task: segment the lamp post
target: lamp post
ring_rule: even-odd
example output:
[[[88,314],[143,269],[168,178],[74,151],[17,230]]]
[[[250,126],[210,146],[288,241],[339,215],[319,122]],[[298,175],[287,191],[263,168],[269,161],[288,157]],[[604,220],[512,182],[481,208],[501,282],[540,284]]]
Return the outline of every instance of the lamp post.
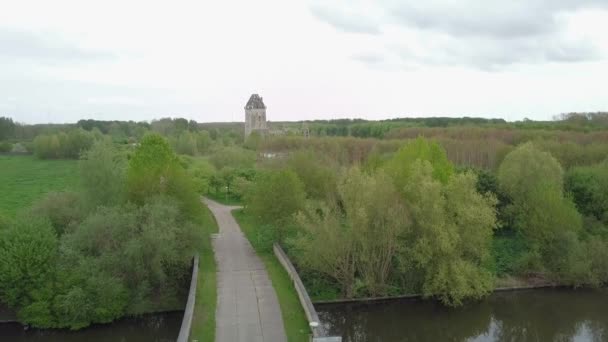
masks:
[[[226,203],[228,200],[228,191],[229,187],[227,186],[225,187],[226,191]]]

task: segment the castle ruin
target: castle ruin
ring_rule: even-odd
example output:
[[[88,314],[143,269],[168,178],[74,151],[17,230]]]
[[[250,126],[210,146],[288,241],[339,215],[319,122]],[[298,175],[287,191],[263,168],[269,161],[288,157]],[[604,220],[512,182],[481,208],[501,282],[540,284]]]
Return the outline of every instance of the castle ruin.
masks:
[[[268,127],[266,119],[266,107],[263,101],[263,98],[256,94],[252,94],[245,107],[245,139],[253,132],[257,132],[261,135],[266,135],[268,132]]]

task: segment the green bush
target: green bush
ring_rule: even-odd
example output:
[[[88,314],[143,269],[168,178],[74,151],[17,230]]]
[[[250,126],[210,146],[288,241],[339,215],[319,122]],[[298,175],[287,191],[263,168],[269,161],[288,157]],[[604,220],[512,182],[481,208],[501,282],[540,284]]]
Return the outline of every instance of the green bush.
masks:
[[[63,158],[70,158],[74,159],[79,158],[80,154],[81,153],[91,148],[95,140],[95,136],[90,132],[89,132],[79,128],[68,131],[68,133],[62,132],[56,134],[44,135],[37,135],[32,144],[33,150],[37,157],[44,159]]]
[[[274,171],[259,175],[256,179],[254,184],[245,198],[247,209],[259,222],[272,225],[279,229],[278,237],[284,237],[283,231],[287,223],[291,220],[292,216],[304,207],[305,195],[304,186],[295,173],[289,170],[283,170],[281,171]]]
[[[10,152],[12,149],[12,144],[8,142],[0,142],[0,152]]]
[[[34,203],[30,210],[32,216],[45,218],[50,221],[57,235],[60,236],[65,232],[71,229],[73,224],[79,224],[86,214],[83,205],[83,198],[80,193],[70,192],[53,192],[48,194],[43,198]]]
[[[6,229],[0,230],[0,299],[10,307],[19,308],[29,305],[34,301],[37,294],[53,283],[55,264],[58,252],[58,242],[56,234],[51,224],[47,219],[28,216],[18,218],[18,219]]]

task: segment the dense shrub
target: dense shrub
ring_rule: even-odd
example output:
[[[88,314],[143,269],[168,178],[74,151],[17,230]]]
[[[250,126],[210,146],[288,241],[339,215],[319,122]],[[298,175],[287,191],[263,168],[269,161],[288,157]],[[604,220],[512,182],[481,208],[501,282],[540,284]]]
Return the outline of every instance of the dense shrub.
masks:
[[[73,192],[54,192],[46,195],[46,196],[34,203],[30,210],[32,216],[47,218],[52,225],[57,235],[60,236],[65,232],[73,228],[73,224],[78,224],[86,215],[86,210],[83,206],[84,203],[82,194]]]
[[[12,150],[13,145],[11,143],[7,142],[0,142],[0,152],[4,153],[9,152]]]
[[[44,293],[44,289],[53,283],[55,264],[58,252],[58,243],[57,236],[50,222],[44,218],[25,216],[19,218],[7,228],[0,230],[0,299],[10,307],[15,308],[25,307],[29,305]]]
[[[93,208],[99,205],[109,205],[118,204],[125,200],[125,182],[127,161],[123,155],[117,152],[113,146],[107,143],[102,142],[98,142],[88,151],[83,153],[80,163],[80,178],[82,185],[83,193],[86,198],[86,203]]]
[[[604,163],[592,166],[573,168],[566,173],[565,184],[565,189],[572,195],[578,209],[583,215],[592,216],[596,219],[608,225],[608,161]]]
[[[93,134],[82,129],[73,129],[67,132],[69,133],[61,132],[56,134],[44,135],[40,135],[35,138],[33,142],[33,149],[35,154],[40,158],[46,159],[59,158],[70,158],[74,159],[79,157],[81,152],[87,151],[93,145],[95,138]]]
[[[98,144],[85,154],[80,162],[83,185],[80,193],[52,193],[38,202],[27,212],[30,216],[20,217],[14,222],[2,222],[0,229],[0,299],[16,310],[21,321],[37,327],[45,327],[79,329],[94,323],[107,323],[126,314],[139,314],[152,311],[176,309],[183,305],[184,292],[183,288],[190,271],[191,259],[202,243],[201,229],[196,224],[207,221],[201,208],[200,200],[188,175],[181,167],[165,139],[153,135],[145,138],[130,160],[127,175],[130,179],[124,180],[126,161],[112,146]],[[126,203],[124,194],[131,195],[132,203]]]
[[[254,185],[245,197],[245,201],[248,211],[252,213],[259,222],[263,222],[274,225],[279,231],[279,236],[284,236],[281,232],[292,217],[295,214],[304,207],[305,193],[303,184],[298,178],[296,174],[288,170],[274,171],[259,175]]]

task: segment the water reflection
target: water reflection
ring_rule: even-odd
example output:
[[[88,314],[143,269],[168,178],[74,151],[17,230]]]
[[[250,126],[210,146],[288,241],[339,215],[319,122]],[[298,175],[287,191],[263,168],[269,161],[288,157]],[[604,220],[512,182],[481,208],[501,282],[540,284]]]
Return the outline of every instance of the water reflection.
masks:
[[[368,304],[345,304],[322,306],[317,307],[321,320],[332,334],[342,335],[344,341],[476,341],[608,341],[608,291],[568,290],[551,289],[497,293],[482,302],[455,309],[448,309],[435,302],[416,300],[404,300],[395,302]]]
[[[73,332],[65,330],[42,330],[34,329],[26,330],[19,324],[8,323],[6,324],[0,324],[0,341],[23,342],[74,342],[78,341],[97,342],[164,342],[175,341],[180,329],[183,312],[172,312],[170,313],[164,313],[145,315],[141,317],[122,319],[111,324],[99,325],[95,325],[85,329]]]

